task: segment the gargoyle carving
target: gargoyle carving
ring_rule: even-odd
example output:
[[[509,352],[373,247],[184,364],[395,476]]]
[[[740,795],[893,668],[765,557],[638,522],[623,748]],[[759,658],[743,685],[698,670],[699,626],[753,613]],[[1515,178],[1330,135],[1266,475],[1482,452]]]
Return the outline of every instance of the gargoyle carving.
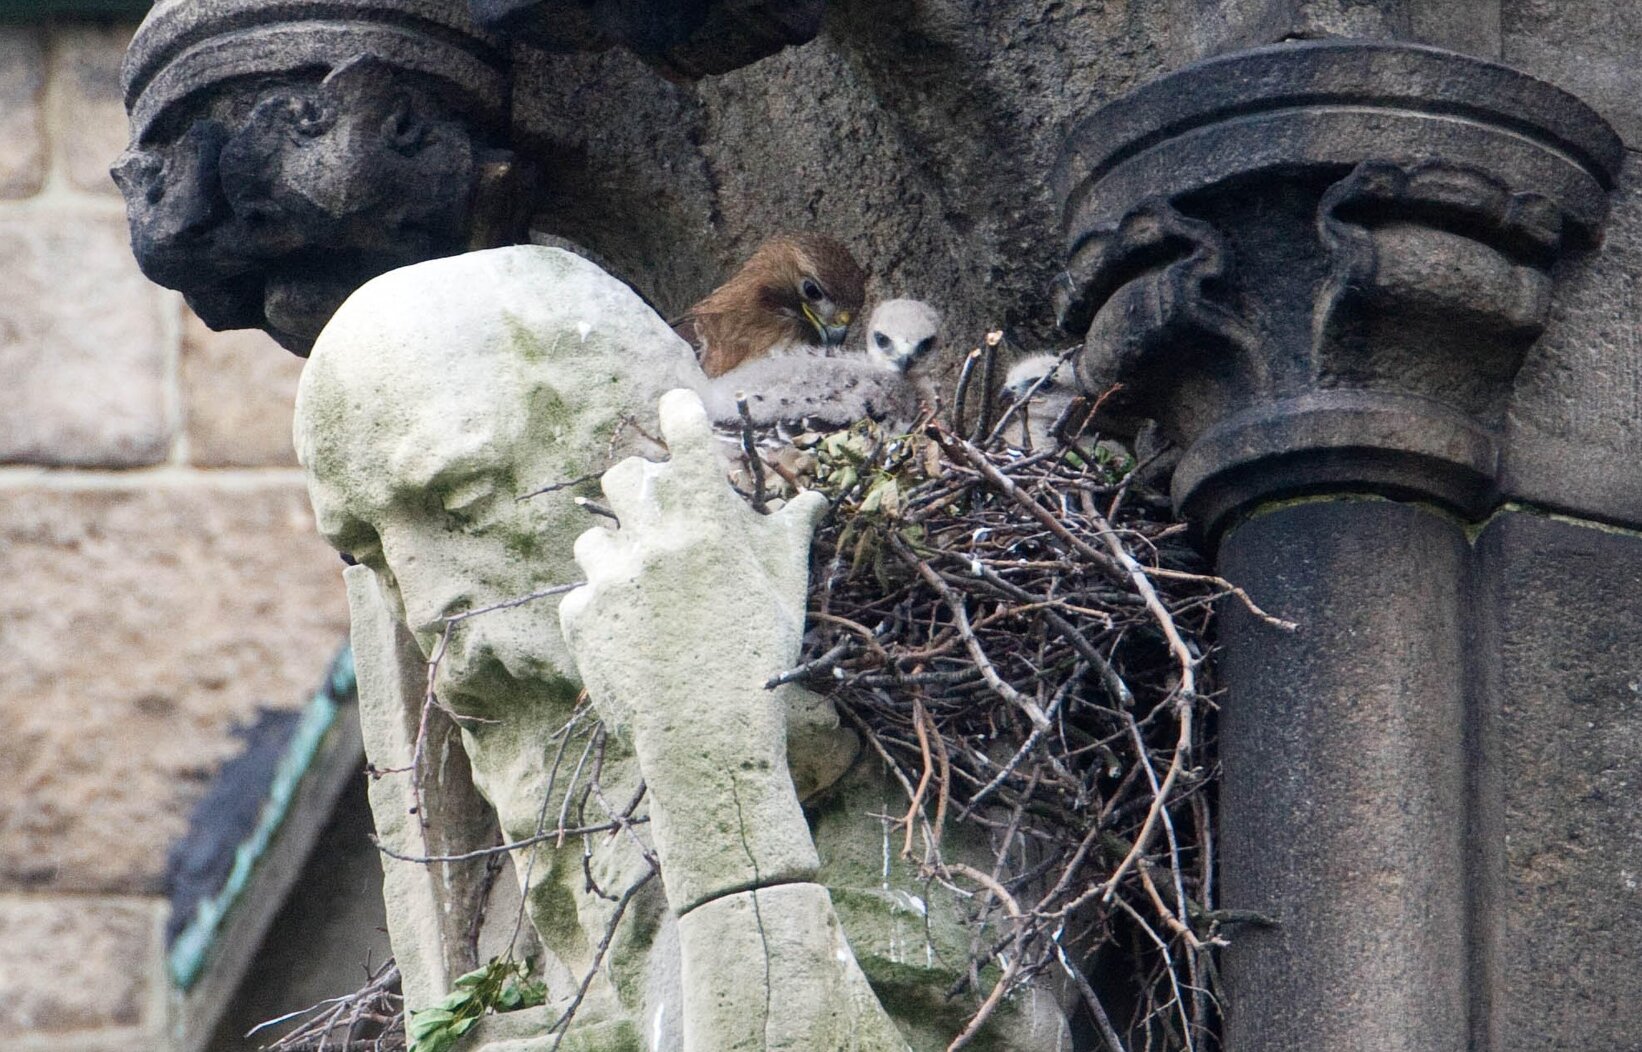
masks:
[[[522,225],[524,171],[505,147],[505,96],[499,53],[481,37],[452,31],[424,38],[438,13],[384,3],[381,12],[299,6],[286,22],[242,21],[252,10],[201,11],[189,5],[161,4],[138,32],[124,70],[134,141],[112,170],[125,197],[135,256],[150,279],[183,292],[191,307],[214,329],[261,328],[302,356],[341,301],[364,281],[387,270],[513,236]]]
[[[1167,416],[1169,408],[1157,399],[1167,379],[1188,371],[1209,373],[1240,390],[1252,390],[1266,383],[1264,361],[1253,352],[1253,335],[1236,313],[1213,298],[1211,288],[1224,276],[1229,264],[1225,241],[1210,224],[1186,217],[1165,200],[1156,198],[1142,202],[1111,226],[1091,231],[1074,249],[1055,296],[1062,327],[1084,334],[1084,350],[1078,361],[1079,380],[1086,392],[1101,393],[1122,384],[1107,400],[1108,410],[1130,410],[1155,419]]]

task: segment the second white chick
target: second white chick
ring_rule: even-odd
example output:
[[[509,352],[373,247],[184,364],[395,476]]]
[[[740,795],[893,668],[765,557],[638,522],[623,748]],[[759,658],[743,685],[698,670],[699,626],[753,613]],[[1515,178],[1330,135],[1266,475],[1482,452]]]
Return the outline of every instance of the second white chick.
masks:
[[[903,298],[884,301],[873,310],[867,329],[867,355],[869,360],[909,376],[917,375],[933,364],[934,353],[938,347],[941,316],[933,307],[923,301]]]
[[[1028,437],[1033,449],[1042,449],[1055,444],[1050,429],[1078,396],[1072,364],[1051,353],[1040,353],[1025,358],[1015,364],[1008,372],[1002,389],[1003,398],[1010,404],[1020,403],[1042,378],[1026,407],[1011,422],[1009,440],[1024,446]],[[1025,419],[1024,434],[1021,421]]]

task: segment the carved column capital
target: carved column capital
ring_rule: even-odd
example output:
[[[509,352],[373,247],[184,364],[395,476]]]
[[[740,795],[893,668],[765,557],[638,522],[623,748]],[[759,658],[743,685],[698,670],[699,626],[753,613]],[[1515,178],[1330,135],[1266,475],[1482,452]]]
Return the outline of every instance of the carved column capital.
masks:
[[[1315,491],[1373,491],[1437,502],[1469,516],[1483,514],[1495,500],[1499,436],[1512,379],[1549,313],[1553,266],[1565,253],[1595,244],[1622,157],[1621,141],[1592,110],[1565,92],[1506,67],[1427,47],[1335,41],[1284,45],[1223,56],[1156,80],[1090,117],[1069,140],[1059,171],[1069,263],[1056,294],[1063,326],[1086,338],[1079,379],[1092,392],[1123,384],[1112,405],[1152,418],[1186,451],[1173,481],[1176,506],[1212,534],[1234,513],[1259,501]]]
[[[507,148],[508,58],[500,40],[471,26],[462,0],[299,0],[272,6],[264,0],[161,0],[140,27],[122,71],[133,141],[113,170],[126,199],[134,252],[150,279],[183,292],[192,307],[212,328],[262,328],[302,355],[343,298],[369,278],[398,266],[466,250],[514,223],[521,172]]]

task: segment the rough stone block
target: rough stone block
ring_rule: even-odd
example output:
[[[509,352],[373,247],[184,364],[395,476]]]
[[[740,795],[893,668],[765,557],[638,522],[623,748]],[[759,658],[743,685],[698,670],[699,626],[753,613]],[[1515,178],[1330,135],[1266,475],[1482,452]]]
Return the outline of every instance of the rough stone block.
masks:
[[[44,180],[46,154],[41,99],[45,78],[44,52],[37,31],[29,28],[0,26],[0,198],[27,197],[38,191]]]
[[[182,353],[183,401],[190,462],[202,466],[296,466],[291,439],[291,412],[303,361],[281,348],[263,332],[250,330],[215,333],[189,311],[184,318]]]
[[[813,883],[795,883],[741,892],[715,899],[680,917],[681,977],[686,1005],[684,1047],[804,1052],[896,1052],[908,1046],[879,1004],[859,968],[840,929],[825,888]]]
[[[1642,293],[1636,281],[1642,270],[1642,172],[1631,154],[1616,194],[1602,249],[1569,262],[1558,292],[1546,332],[1527,355],[1513,391],[1502,485],[1508,496],[1606,520],[1642,524],[1642,476],[1634,469],[1642,454],[1642,370],[1642,332],[1635,320],[1642,315]]]
[[[68,180],[77,189],[117,196],[119,192],[108,170],[127,145],[128,127],[120,82],[120,65],[133,30],[129,27],[77,27],[59,29],[54,33],[57,85],[61,99],[57,129]]]
[[[68,210],[45,210],[0,217],[0,378],[0,461],[86,466],[134,467],[163,461],[172,439],[164,408],[165,350],[161,293],[140,275],[129,251],[125,223],[116,215],[91,215]]]
[[[0,896],[0,1031],[10,1035],[23,1031],[66,1037],[80,1031],[151,1024],[151,984],[162,976],[159,916],[164,902],[63,896],[55,897],[5,895]]]
[[[1642,47],[1642,28],[1629,5],[1616,5],[1610,0],[1502,0],[1501,6],[1503,61],[1549,81],[1577,95],[1603,113],[1633,146],[1642,140],[1642,69],[1634,58]]]
[[[1495,517],[1478,541],[1480,603],[1488,633],[1480,649],[1482,746],[1489,773],[1475,843],[1490,845],[1478,887],[1492,921],[1485,929],[1481,957],[1489,977],[1484,1047],[1506,1052],[1636,1048],[1642,1031],[1642,972],[1637,969],[1637,947],[1642,944],[1642,813],[1635,804],[1642,771],[1642,537],[1532,513],[1508,512]]]
[[[346,614],[338,561],[315,533],[303,486],[295,480],[54,491],[22,487],[0,490],[0,580],[27,584],[0,590],[0,715],[9,730],[0,741],[0,765],[9,787],[0,797],[0,887],[145,892],[159,890],[168,844],[183,831],[190,810],[217,766],[239,747],[230,729],[253,718],[257,706],[292,707],[306,703],[346,632]]]

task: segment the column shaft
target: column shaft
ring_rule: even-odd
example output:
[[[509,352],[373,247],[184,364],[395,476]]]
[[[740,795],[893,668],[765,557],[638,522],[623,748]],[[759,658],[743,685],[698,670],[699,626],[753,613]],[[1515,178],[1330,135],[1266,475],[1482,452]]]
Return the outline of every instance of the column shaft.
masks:
[[[1227,1047],[1235,1052],[1462,1052],[1468,1045],[1465,687],[1463,601],[1470,552],[1458,523],[1424,507],[1376,500],[1328,500],[1297,504],[1257,515],[1228,533],[1219,548],[1223,573],[1248,586],[1260,604],[1301,626],[1291,634],[1264,624],[1240,609],[1231,610],[1223,626],[1222,783],[1220,827],[1224,907],[1267,914],[1278,926],[1239,928],[1225,957],[1229,998]]]

